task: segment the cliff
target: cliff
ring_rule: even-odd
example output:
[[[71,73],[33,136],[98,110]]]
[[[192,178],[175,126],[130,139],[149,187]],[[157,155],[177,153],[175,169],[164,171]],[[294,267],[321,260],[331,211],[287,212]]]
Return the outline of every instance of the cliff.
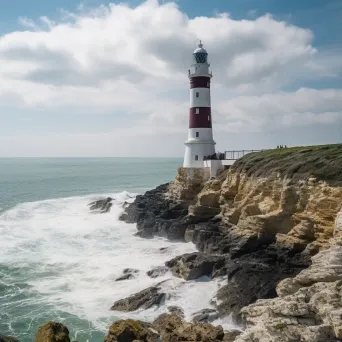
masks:
[[[335,305],[340,310],[342,303],[336,304],[336,297],[340,287],[334,283],[340,276],[339,252],[340,248],[342,188],[342,144],[331,145],[302,147],[272,150],[249,154],[240,159],[229,169],[224,171],[215,179],[203,183],[204,176],[201,172],[180,168],[175,180],[137,198],[135,203],[127,208],[126,213],[122,218],[128,222],[136,222],[140,236],[160,236],[193,242],[200,252],[195,255],[179,257],[166,264],[177,275],[188,279],[189,274],[227,277],[227,284],[221,288],[213,300],[219,316],[233,315],[236,320],[246,325],[246,332],[235,341],[276,341],[282,335],[282,341],[292,341],[298,338],[304,341],[319,341],[323,329],[328,337],[335,341],[341,334],[335,319],[327,318],[328,315],[309,303],[303,312],[301,320],[297,320],[298,312],[290,309],[299,304],[300,287],[305,287],[310,293],[305,294],[311,298],[321,290],[316,285],[319,267],[326,267],[326,274],[335,274],[329,277],[322,271],[322,279],[331,283],[326,294],[334,304],[325,306],[328,311]],[[281,326],[295,325],[292,320],[299,322],[296,329],[275,334],[267,325],[281,322]],[[286,314],[280,310],[289,298]],[[311,309],[317,314],[313,320]],[[308,286],[315,286],[310,292]],[[270,307],[277,309],[270,313]],[[315,331],[310,334],[304,331]],[[330,265],[332,259],[334,266]]]
[[[237,161],[232,168],[218,179],[207,183],[198,194],[196,204],[189,207],[189,213],[195,214],[209,208],[221,209],[219,216],[222,221],[239,235],[252,237],[262,243],[264,239],[271,241],[277,241],[283,245],[299,250],[306,248],[309,244],[310,254],[314,253],[328,244],[333,232],[336,215],[341,207],[342,193],[342,145],[328,145],[322,146],[273,150],[250,154]],[[175,187],[173,182],[169,188]]]

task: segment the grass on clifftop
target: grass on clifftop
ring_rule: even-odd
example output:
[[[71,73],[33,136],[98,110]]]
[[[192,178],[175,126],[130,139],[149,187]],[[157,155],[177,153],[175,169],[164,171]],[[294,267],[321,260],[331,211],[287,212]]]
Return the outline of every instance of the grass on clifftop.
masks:
[[[305,179],[313,176],[320,180],[324,180],[330,183],[338,183],[342,182],[342,144],[332,144],[330,145],[302,146],[279,149],[265,150],[261,152],[250,153],[237,160],[232,167],[234,170],[244,171],[250,176],[270,176],[271,174],[278,173],[294,180]]]

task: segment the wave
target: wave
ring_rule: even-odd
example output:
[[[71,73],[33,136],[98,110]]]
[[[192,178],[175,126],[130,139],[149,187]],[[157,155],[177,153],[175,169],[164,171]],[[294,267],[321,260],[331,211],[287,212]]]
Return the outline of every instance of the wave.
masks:
[[[112,321],[119,318],[131,317],[150,321],[163,312],[167,312],[167,307],[176,305],[182,307],[187,318],[200,309],[211,307],[211,300],[220,285],[220,280],[210,281],[203,279],[187,282],[175,277],[169,272],[153,280],[146,274],[151,268],[164,265],[166,261],[180,254],[196,251],[192,243],[178,243],[159,238],[148,240],[134,236],[136,229],[135,225],[121,222],[117,219],[122,212],[123,203],[133,201],[136,194],[127,192],[110,194],[68,197],[20,204],[0,214],[0,248],[2,252],[0,262],[1,281],[0,286],[0,329],[29,341],[36,326],[49,318],[67,322],[71,331],[77,331],[75,338],[94,336],[99,332],[105,332]],[[132,313],[114,313],[109,310],[114,301],[121,299],[164,280],[168,280],[163,285],[168,296],[165,304],[160,307]],[[109,213],[99,215],[90,213],[87,203],[105,196],[113,197],[113,205]],[[117,282],[115,281],[126,267],[140,270],[135,279]],[[31,319],[35,314],[41,318],[37,320]],[[228,320],[224,324],[230,327],[232,323]],[[160,247],[167,247],[161,254]]]

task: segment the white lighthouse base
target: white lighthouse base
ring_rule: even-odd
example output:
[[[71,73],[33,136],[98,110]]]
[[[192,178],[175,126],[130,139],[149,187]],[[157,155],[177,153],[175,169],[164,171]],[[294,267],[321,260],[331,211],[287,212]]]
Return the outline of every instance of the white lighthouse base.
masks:
[[[185,153],[183,167],[186,168],[200,168],[204,167],[204,158],[209,156],[215,154],[215,144],[214,140],[206,142],[201,142],[194,140],[189,140],[185,142]]]

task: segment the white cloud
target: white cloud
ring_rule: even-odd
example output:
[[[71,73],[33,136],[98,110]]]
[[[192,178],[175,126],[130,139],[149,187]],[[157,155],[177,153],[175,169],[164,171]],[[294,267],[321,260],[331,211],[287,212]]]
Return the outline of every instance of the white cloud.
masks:
[[[283,92],[283,87],[302,80],[312,80],[315,76],[337,78],[342,62],[333,54],[323,54],[311,45],[314,37],[312,31],[278,21],[269,15],[247,20],[235,20],[225,13],[210,17],[201,16],[191,19],[179,9],[175,3],[162,4],[155,0],[148,0],[134,9],[125,4],[112,4],[89,10],[81,6],[78,13],[63,12],[60,20],[53,21],[45,15],[35,22],[28,18],[19,18],[19,23],[25,27],[25,31],[16,31],[0,36],[0,105],[41,110],[48,115],[50,111],[77,109],[93,116],[103,113],[112,113],[113,117],[125,115],[139,116],[134,127],[128,130],[115,130],[115,136],[131,134],[157,136],[155,128],[175,134],[186,131],[188,106],[188,89],[187,70],[191,63],[191,54],[197,40],[202,38],[208,51],[214,74],[213,99],[213,110],[218,131],[241,132],[266,130],[279,125],[285,127],[305,125],[309,123],[326,125],[341,122],[341,90],[328,89],[318,90],[305,88],[290,92]]]
[[[285,92],[269,93],[259,96],[239,96],[233,99],[226,101],[222,101],[217,107],[217,120],[223,123],[222,125],[217,125],[217,129],[237,132],[252,131],[263,131],[273,129],[280,129],[292,126],[308,126],[320,124],[337,124],[342,125],[342,89],[331,89],[319,90],[302,88],[294,92]]]
[[[195,45],[195,41],[200,38],[206,43],[213,66],[221,82],[230,84],[253,83],[260,79],[266,79],[283,68],[288,68],[294,63],[309,59],[316,51],[310,44],[313,37],[311,31],[279,22],[267,15],[254,20],[233,20],[226,14],[220,14],[216,17],[198,17],[191,20],[177,8],[176,4],[172,3],[161,5],[155,0],[149,0],[134,9],[124,4],[112,4],[108,7],[102,6],[93,11],[76,16],[70,23],[55,23],[46,17],[41,17],[42,28],[37,32],[38,23],[34,23],[28,19],[21,20],[35,31],[13,32],[0,38],[0,57],[3,65],[2,76],[9,79],[15,78],[11,72],[15,65],[17,72],[16,77],[31,82],[58,85],[64,84],[97,86],[102,82],[109,80],[115,81],[118,77],[125,77],[140,83],[152,78],[164,80],[175,79],[180,80],[184,78],[191,59],[191,50]]]

